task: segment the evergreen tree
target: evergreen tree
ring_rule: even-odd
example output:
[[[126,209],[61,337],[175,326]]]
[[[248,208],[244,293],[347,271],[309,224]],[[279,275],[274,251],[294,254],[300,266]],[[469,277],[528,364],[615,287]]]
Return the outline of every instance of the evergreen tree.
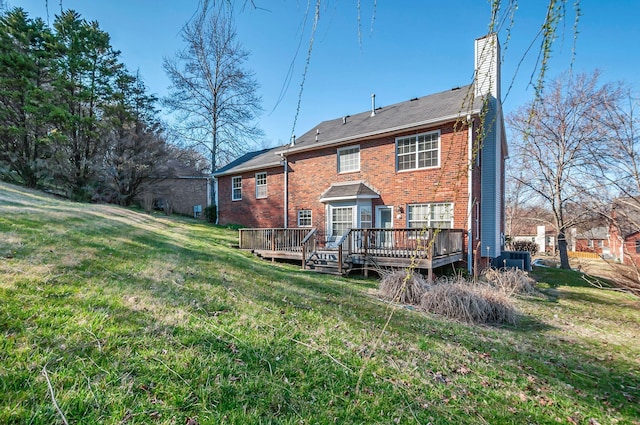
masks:
[[[38,186],[48,174],[47,162],[51,154],[51,138],[47,135],[52,129],[50,122],[55,111],[51,101],[50,84],[54,78],[53,69],[54,52],[51,45],[52,35],[41,19],[31,20],[23,9],[16,8],[0,17],[0,170],[5,178],[32,187]]]
[[[106,142],[109,129],[102,117],[104,108],[113,101],[113,82],[123,65],[118,62],[119,52],[113,50],[110,44],[110,36],[101,30],[97,22],[88,22],[73,11],[67,11],[57,17],[54,25],[60,56],[58,62],[58,78],[53,84],[59,96],[58,103],[60,112],[57,116],[57,124],[63,137],[57,145],[56,158],[56,176],[72,198],[82,200],[88,200],[94,190],[102,160],[107,148]]]

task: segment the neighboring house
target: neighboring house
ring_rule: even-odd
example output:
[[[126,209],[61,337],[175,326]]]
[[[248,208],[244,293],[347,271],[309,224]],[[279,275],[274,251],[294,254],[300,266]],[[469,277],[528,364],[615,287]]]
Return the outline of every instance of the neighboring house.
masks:
[[[143,208],[149,211],[153,208],[163,210],[168,214],[174,213],[192,216],[196,218],[204,218],[203,211],[210,203],[210,191],[211,177],[192,167],[182,165],[175,161],[169,161],[166,165],[159,166],[157,171],[143,186],[137,199]]]
[[[614,258],[624,264],[634,264],[640,268],[640,200],[631,198],[616,199],[613,204],[612,213],[612,219],[609,229],[611,254]]]
[[[238,223],[249,227],[292,228],[317,228],[329,245],[351,229],[455,228],[464,231],[464,258],[470,267],[475,263],[486,266],[491,258],[500,257],[504,243],[504,165],[507,149],[500,95],[499,44],[495,35],[489,35],[475,41],[475,62],[476,76],[474,84],[383,107],[375,108],[373,96],[371,110],[322,122],[287,145],[246,155],[216,172],[218,216],[220,224]]]
[[[601,256],[608,257],[611,255],[610,247],[609,228],[604,226],[592,228],[583,232],[577,232],[574,238],[575,244],[572,251],[583,252],[588,252],[595,253]]]
[[[557,245],[557,233],[554,228],[549,228],[545,225],[532,225],[527,227],[522,226],[518,234],[510,235],[511,241],[526,241],[535,243],[538,247],[538,253],[555,253]]]

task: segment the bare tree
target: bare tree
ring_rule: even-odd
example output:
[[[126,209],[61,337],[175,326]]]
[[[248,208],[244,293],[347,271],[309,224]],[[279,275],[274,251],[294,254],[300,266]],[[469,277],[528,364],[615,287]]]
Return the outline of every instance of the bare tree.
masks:
[[[231,9],[222,4],[215,8],[203,7],[196,17],[184,27],[182,34],[186,47],[173,58],[164,60],[164,68],[172,83],[169,96],[164,99],[164,104],[179,116],[177,127],[181,137],[192,147],[197,145],[210,153],[212,171],[252,148],[262,133],[254,123],[261,110],[261,100],[257,93],[258,84],[252,72],[243,68],[249,55],[236,39],[236,32],[233,25]]]
[[[553,213],[555,227],[558,232],[558,246],[562,268],[569,268],[566,234],[569,229],[592,214],[596,192],[607,190],[600,182],[595,184],[589,177],[593,172],[593,154],[602,150],[603,141],[607,139],[609,129],[603,123],[608,110],[619,98],[618,86],[609,84],[599,85],[599,73],[595,72],[591,75],[573,75],[567,72],[551,83],[543,93],[540,101],[526,105],[507,118],[514,133],[512,143],[515,159],[523,171],[516,179]]]

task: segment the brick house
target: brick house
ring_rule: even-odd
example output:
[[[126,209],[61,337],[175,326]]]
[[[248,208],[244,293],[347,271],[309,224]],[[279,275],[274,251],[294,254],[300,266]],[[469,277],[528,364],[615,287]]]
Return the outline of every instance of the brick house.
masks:
[[[168,214],[174,213],[191,216],[198,218],[204,218],[202,213],[204,208],[210,205],[210,194],[211,176],[193,167],[185,166],[174,161],[170,161],[166,164],[159,166],[155,174],[144,183],[136,200],[142,207],[148,210],[154,208],[163,210]]]
[[[474,262],[488,263],[489,259],[501,256],[504,242],[504,166],[507,150],[500,96],[499,44],[494,34],[475,40],[475,79],[473,84],[387,106],[376,108],[373,95],[371,110],[322,122],[285,146],[248,154],[215,172],[219,224],[235,223],[257,228],[318,228],[329,245],[351,228],[429,228],[462,229],[464,233],[464,252],[469,269]]]
[[[582,232],[577,232],[574,238],[575,244],[572,251],[583,252],[589,252],[598,254],[598,255],[607,257],[611,255],[609,228],[605,226],[598,226]]]
[[[640,267],[640,204],[637,199],[629,198],[627,199],[618,199],[614,201],[609,229],[611,254],[613,258],[624,264],[631,264]]]

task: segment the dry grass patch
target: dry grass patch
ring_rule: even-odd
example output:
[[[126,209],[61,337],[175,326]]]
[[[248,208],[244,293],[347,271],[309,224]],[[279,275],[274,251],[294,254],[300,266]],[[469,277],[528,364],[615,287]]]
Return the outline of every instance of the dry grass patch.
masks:
[[[471,323],[498,323],[517,324],[517,311],[511,298],[514,294],[533,291],[533,280],[523,273],[497,272],[489,275],[493,283],[484,281],[476,282],[470,281],[459,275],[452,277],[445,276],[438,279],[434,284],[430,284],[418,273],[406,271],[397,271],[393,272],[383,272],[379,287],[379,294],[384,298],[390,301],[418,306],[421,310],[464,322]]]
[[[517,324],[517,312],[509,296],[503,292],[484,284],[475,284],[471,282],[464,282],[442,283],[431,286],[427,292],[423,295],[420,306],[424,311],[441,315],[453,319],[471,323],[498,323]]]
[[[505,294],[511,296],[517,294],[532,294],[536,292],[535,284],[535,280],[529,277],[527,273],[523,270],[513,268],[505,269],[498,269],[490,268],[483,271],[482,278],[491,285]]]
[[[381,271],[381,279],[379,292],[382,297],[390,301],[406,304],[419,305],[422,297],[427,290],[428,284],[422,275],[418,273],[402,270],[394,271]]]

